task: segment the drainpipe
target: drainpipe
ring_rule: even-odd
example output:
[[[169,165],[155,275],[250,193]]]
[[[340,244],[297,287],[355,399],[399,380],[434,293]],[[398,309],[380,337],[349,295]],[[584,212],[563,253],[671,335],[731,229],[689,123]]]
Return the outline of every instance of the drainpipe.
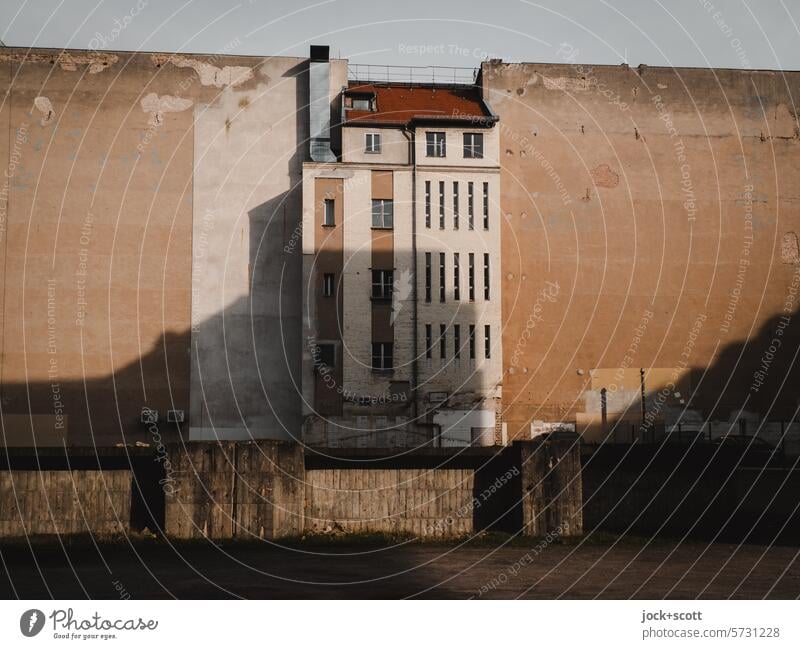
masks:
[[[417,168],[415,149],[415,131],[413,127],[403,129],[403,133],[409,142],[409,156],[412,167],[412,198],[411,202],[412,216],[412,268],[413,280],[412,291],[413,301],[412,320],[413,340],[412,379],[411,383],[412,399],[412,415],[416,426],[419,412],[417,391],[419,371],[418,365],[418,278],[416,202]]]

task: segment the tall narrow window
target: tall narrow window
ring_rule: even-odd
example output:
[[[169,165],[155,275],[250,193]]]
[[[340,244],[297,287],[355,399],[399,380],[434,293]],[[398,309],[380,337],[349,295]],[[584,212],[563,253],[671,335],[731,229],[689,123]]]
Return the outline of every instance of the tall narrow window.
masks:
[[[426,356],[427,360],[432,358],[432,349],[433,345],[432,336],[432,324],[426,324],[425,329],[426,343],[425,341]]]
[[[454,358],[458,359],[460,356],[461,339],[460,332],[460,325],[456,324],[453,326],[454,346]]]
[[[335,226],[335,204],[334,199],[324,199],[323,224],[325,226]]]
[[[484,182],[483,185],[483,226],[484,230],[489,230],[489,187],[488,183]]]
[[[432,253],[425,253],[425,301],[429,304],[432,300]]]
[[[474,360],[476,351],[475,340],[475,325],[470,323],[469,328],[469,358]]]
[[[445,226],[445,184],[443,181],[439,183],[439,228],[444,230]]]
[[[425,181],[425,227],[430,229],[431,225],[431,181]]]
[[[439,253],[439,292],[440,302],[445,302],[446,278],[445,257],[445,253]]]
[[[393,225],[393,201],[390,199],[372,199],[372,228],[392,229]]]
[[[334,288],[334,273],[325,273],[323,277],[323,296],[328,297],[333,296]]]
[[[365,153],[381,153],[381,137],[379,133],[367,133],[365,137]]]
[[[446,138],[444,132],[426,132],[426,157],[445,157],[446,153]]]
[[[485,354],[485,358],[488,359],[491,357],[491,336],[490,325],[484,325],[484,336],[485,348],[484,350]]]
[[[454,299],[458,301],[460,298],[460,257],[459,253],[454,253],[454,265],[453,269],[454,287]]]
[[[484,253],[484,266],[483,270],[484,282],[484,299],[489,301],[490,297],[490,259],[488,253]]]
[[[384,371],[393,369],[393,343],[377,342],[372,342],[372,370]]]
[[[393,286],[393,270],[376,270],[372,269],[372,299],[381,300],[391,299]]]
[[[474,182],[468,182],[468,228],[472,231],[474,228]]]
[[[469,301],[475,301],[475,278],[474,257],[474,253],[469,253],[468,260],[468,281]]]
[[[459,230],[459,183],[454,181],[453,186],[453,226],[455,230]]]
[[[440,335],[439,339],[440,347],[440,359],[446,359],[446,324],[440,324]]]
[[[464,133],[463,136],[464,145],[463,150],[463,158],[483,158],[483,133]]]

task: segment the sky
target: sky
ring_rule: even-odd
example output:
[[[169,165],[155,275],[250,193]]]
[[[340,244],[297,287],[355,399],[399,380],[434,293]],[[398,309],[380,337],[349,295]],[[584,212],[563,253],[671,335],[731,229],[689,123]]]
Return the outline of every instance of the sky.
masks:
[[[358,0],[22,0],[0,1],[0,38],[8,46],[261,55],[307,56],[310,44],[330,44],[332,56],[349,59],[351,63],[415,66],[435,65],[474,68],[486,57],[514,61],[678,66],[800,70],[800,0],[406,0],[389,2]]]

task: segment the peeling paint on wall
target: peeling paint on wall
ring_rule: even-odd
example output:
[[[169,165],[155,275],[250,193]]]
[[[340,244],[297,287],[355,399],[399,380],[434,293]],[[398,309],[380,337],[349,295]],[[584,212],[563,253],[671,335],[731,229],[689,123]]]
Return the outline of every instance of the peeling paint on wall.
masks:
[[[781,262],[787,264],[796,264],[800,263],[800,246],[798,243],[798,238],[796,232],[788,232],[783,235],[781,251]]]
[[[201,84],[205,86],[213,86],[220,88],[228,86],[235,87],[253,78],[253,69],[246,66],[226,66],[222,68],[217,67],[207,62],[183,56],[174,56],[163,54],[153,54],[151,58],[155,64],[160,66],[168,62],[178,67],[183,68],[187,67],[193,69],[198,75]]]
[[[0,53],[0,62],[12,61],[17,63],[50,64],[57,64],[65,71],[77,71],[80,66],[89,65],[89,74],[96,74],[115,64],[120,59],[116,54],[104,53],[72,53],[64,52],[51,54],[23,52],[6,52]]]
[[[619,182],[619,175],[611,169],[609,165],[605,164],[601,164],[591,170],[591,177],[595,186],[605,188],[614,188],[618,186]]]
[[[34,99],[34,105],[37,110],[41,112],[43,116],[40,122],[41,126],[46,126],[49,122],[53,120],[56,115],[51,102],[46,96],[39,96]]]
[[[585,79],[569,77],[547,77],[542,75],[544,86],[547,90],[572,91],[587,90]]]
[[[143,98],[140,103],[143,111],[150,114],[152,124],[161,124],[163,121],[163,113],[180,112],[189,109],[193,104],[192,100],[166,95],[159,96],[155,93],[150,93]]]

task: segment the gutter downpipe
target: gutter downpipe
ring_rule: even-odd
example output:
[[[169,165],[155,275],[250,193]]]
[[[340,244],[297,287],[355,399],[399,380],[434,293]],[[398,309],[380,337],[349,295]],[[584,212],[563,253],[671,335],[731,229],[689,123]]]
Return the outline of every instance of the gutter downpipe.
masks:
[[[412,395],[412,411],[415,428],[418,424],[417,419],[419,414],[417,389],[419,373],[418,365],[418,269],[416,203],[417,169],[415,145],[415,130],[412,126],[403,128],[403,135],[408,138],[410,149],[410,160],[412,168],[412,259],[412,269],[413,279],[412,294],[413,298],[412,321],[413,336],[412,383],[411,387]]]

